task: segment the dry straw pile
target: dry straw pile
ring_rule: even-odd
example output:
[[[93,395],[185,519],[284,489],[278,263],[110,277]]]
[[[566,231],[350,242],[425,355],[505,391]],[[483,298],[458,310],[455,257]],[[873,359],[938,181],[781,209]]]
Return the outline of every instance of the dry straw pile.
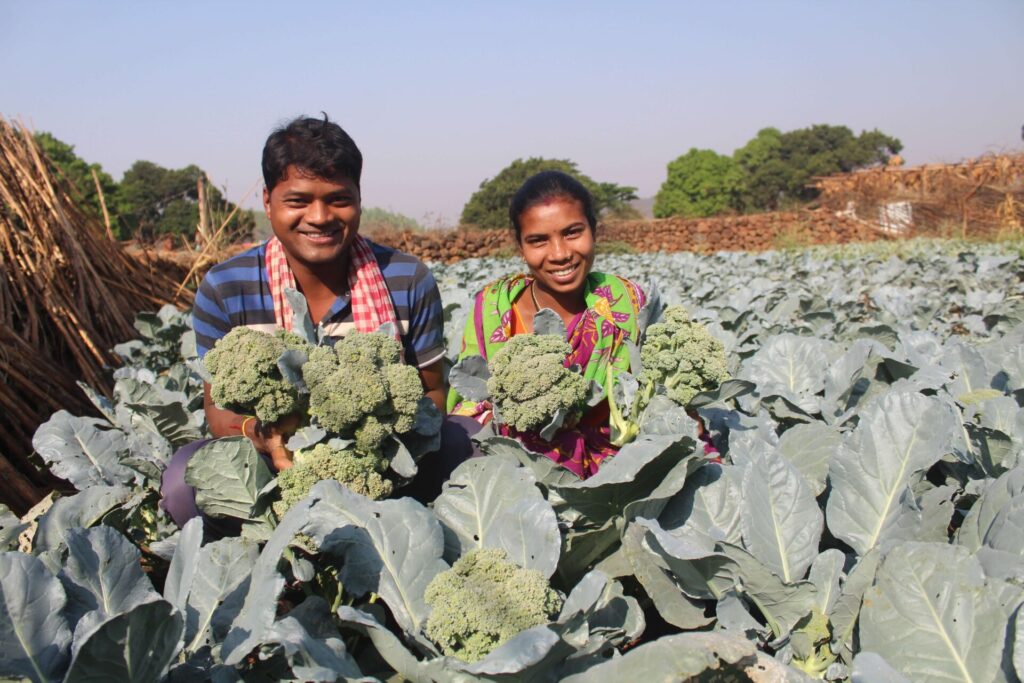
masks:
[[[30,463],[31,438],[37,426],[60,408],[79,415],[95,412],[75,381],[82,381],[108,395],[111,389],[110,367],[119,364],[110,348],[137,335],[132,324],[136,313],[169,304],[190,305],[191,295],[172,280],[127,255],[119,243],[109,238],[100,220],[79,210],[71,188],[50,169],[27,128],[0,118],[0,379],[0,500],[19,512],[36,501],[54,483]]]
[[[965,238],[992,238],[1021,236],[1024,225],[1024,154],[1007,154],[981,157],[955,164],[931,165],[910,168],[892,167],[866,169],[852,173],[817,179],[816,185],[821,191],[822,203],[836,210],[853,209],[857,216],[870,220],[877,215],[880,207],[896,202],[907,202],[912,206],[915,232]]]

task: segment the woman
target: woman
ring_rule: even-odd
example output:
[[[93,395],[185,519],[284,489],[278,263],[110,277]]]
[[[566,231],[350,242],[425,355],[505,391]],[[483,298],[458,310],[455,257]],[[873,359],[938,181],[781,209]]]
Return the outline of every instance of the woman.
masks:
[[[509,211],[515,239],[529,272],[493,281],[476,295],[472,314],[467,321],[460,357],[477,354],[487,359],[514,334],[532,333],[535,314],[544,307],[552,310],[563,319],[572,351],[566,358],[566,365],[580,365],[586,378],[594,380],[608,390],[608,363],[617,371],[630,369],[626,340],[638,341],[637,314],[647,299],[640,287],[623,278],[593,271],[596,219],[592,197],[583,185],[567,174],[550,170],[530,177],[513,196]],[[574,426],[560,430],[550,442],[533,433],[512,433],[504,426],[502,432],[519,438],[525,446],[548,457],[585,479],[597,471],[602,461],[618,452],[610,441],[607,401],[587,411]],[[447,401],[450,414],[471,417],[484,424],[491,418],[490,405],[465,401],[452,390]]]

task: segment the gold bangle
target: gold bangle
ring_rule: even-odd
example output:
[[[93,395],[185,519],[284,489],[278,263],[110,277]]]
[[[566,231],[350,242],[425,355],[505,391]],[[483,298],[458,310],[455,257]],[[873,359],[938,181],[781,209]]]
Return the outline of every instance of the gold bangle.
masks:
[[[248,416],[243,419],[241,426],[241,432],[242,436],[247,436],[246,431],[246,425],[249,420],[253,420],[254,421],[258,419],[254,416]]]

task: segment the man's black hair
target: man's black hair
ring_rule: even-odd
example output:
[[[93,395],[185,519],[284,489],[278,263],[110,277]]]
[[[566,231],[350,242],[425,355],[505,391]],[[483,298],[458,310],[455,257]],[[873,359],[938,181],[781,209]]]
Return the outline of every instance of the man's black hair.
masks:
[[[566,198],[579,201],[592,233],[595,233],[597,223],[593,197],[583,184],[575,178],[561,171],[550,170],[540,172],[528,178],[512,197],[509,208],[509,215],[517,243],[521,238],[521,217],[529,209],[537,204],[544,203],[556,198]]]
[[[284,178],[287,168],[292,166],[315,177],[324,178],[345,177],[351,180],[359,187],[362,167],[362,155],[352,138],[337,124],[328,120],[326,113],[322,119],[307,117],[298,117],[272,132],[265,144],[262,157],[262,170],[266,187],[269,192]]]

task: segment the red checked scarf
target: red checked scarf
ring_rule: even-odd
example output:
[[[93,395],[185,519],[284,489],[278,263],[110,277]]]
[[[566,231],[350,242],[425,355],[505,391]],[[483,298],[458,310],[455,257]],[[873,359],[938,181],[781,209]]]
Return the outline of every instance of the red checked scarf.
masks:
[[[398,336],[398,326],[395,311],[382,273],[368,243],[358,234],[349,249],[348,281],[353,318],[356,330],[360,332],[375,332],[383,323],[392,322]],[[294,276],[288,264],[284,248],[281,242],[274,236],[269,239],[266,246],[266,263],[270,290],[273,301],[276,326],[281,329],[293,330],[293,311],[284,294],[286,288],[298,289]]]

